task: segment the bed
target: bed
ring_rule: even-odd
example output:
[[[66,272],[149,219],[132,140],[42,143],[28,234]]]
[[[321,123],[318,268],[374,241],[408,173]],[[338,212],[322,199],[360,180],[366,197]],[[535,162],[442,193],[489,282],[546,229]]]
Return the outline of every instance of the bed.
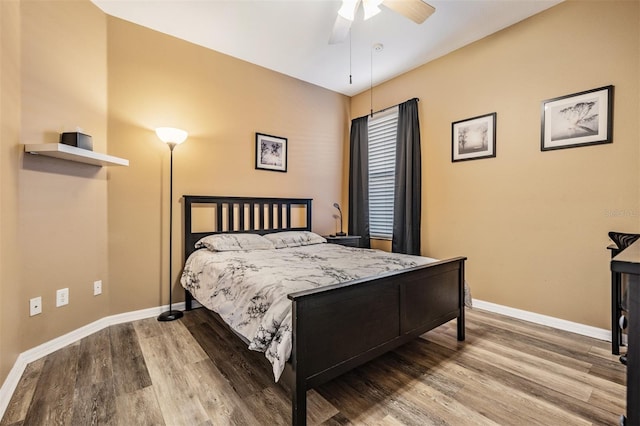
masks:
[[[465,256],[444,260],[428,260],[405,269],[393,270],[371,277],[365,277],[287,293],[286,297],[290,303],[290,354],[283,364],[279,381],[291,391],[292,407],[292,425],[306,425],[306,391],[324,383],[453,319],[457,319],[457,339],[461,341],[465,339],[464,304],[465,296],[464,273]],[[287,198],[195,196],[184,195],[185,261],[200,254],[195,245],[204,238],[215,234],[230,234],[234,236],[253,234],[263,235],[283,232],[316,235],[311,233],[312,199]],[[319,254],[318,250],[358,250],[324,243],[315,247],[301,247],[295,250],[298,256],[331,257],[323,251]],[[192,309],[193,296],[184,282],[186,310]],[[245,344],[251,344],[243,334],[230,327]],[[286,248],[274,251],[280,254],[286,252]],[[205,231],[202,224],[195,222],[207,222]]]

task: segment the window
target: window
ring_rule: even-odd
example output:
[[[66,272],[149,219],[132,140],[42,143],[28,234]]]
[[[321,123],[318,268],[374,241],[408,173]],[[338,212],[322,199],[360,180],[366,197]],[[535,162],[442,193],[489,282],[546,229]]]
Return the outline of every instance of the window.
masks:
[[[394,191],[396,146],[398,115],[398,106],[376,114],[368,122],[368,131],[369,145],[368,149],[369,161],[369,218],[370,234],[372,238],[385,239],[392,239],[393,229]]]

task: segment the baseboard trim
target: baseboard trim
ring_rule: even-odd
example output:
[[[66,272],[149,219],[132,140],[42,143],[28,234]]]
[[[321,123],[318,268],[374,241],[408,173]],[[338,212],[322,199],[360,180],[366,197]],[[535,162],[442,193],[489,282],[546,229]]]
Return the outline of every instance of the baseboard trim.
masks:
[[[473,307],[519,319],[534,323],[547,326],[561,330],[575,333],[600,340],[612,342],[611,330],[599,328],[536,313],[522,310],[481,300],[473,299]]]
[[[112,325],[154,317],[169,309],[169,305],[165,305],[157,307],[144,309],[110,316],[102,318],[82,327],[23,352],[19,355],[0,389],[0,418],[1,420],[10,402],[12,396],[27,365],[53,352],[105,328]],[[172,304],[172,309],[185,310],[185,302]]]

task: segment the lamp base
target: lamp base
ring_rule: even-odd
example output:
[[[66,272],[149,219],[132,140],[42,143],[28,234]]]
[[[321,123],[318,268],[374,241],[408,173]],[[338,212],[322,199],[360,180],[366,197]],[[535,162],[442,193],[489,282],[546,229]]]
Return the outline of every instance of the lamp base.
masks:
[[[172,321],[180,318],[184,316],[182,311],[174,310],[170,310],[162,313],[158,316],[157,320],[160,321]]]
[[[339,232],[335,234],[337,235],[335,236],[339,236],[339,237],[343,236],[347,236],[348,235],[344,232]]]

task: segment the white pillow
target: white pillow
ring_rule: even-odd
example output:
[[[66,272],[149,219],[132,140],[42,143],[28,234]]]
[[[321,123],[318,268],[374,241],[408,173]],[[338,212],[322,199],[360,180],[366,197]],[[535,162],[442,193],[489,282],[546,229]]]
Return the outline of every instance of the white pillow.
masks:
[[[267,234],[264,237],[273,243],[276,249],[294,247],[325,243],[328,241],[318,234],[308,231],[285,231],[282,232]]]
[[[259,250],[263,250],[274,249],[274,244],[267,239],[257,234],[245,233],[232,233],[228,234],[218,234],[210,235],[201,239],[195,244],[195,248],[206,248],[212,251],[220,251]]]

